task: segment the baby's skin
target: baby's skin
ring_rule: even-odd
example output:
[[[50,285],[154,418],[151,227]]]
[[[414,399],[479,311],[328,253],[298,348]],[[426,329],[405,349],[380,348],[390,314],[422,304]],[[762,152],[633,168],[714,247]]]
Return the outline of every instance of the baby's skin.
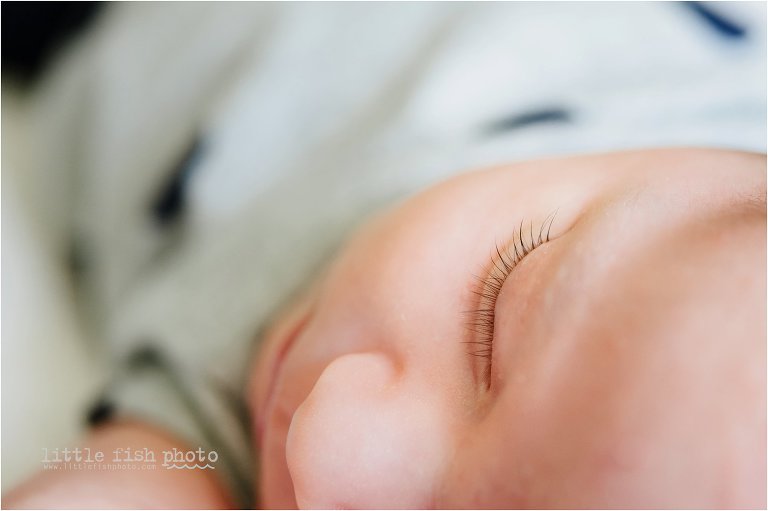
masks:
[[[248,394],[261,473],[255,487],[262,507],[349,508],[660,508],[764,508],[766,504],[766,163],[764,155],[704,149],[664,149],[544,160],[467,173],[430,189],[385,212],[360,230],[303,296],[276,319],[254,364]],[[5,497],[4,507],[223,507],[231,504],[220,485],[205,471],[50,472],[37,476]],[[117,423],[96,429],[87,445],[181,446],[167,433],[141,424]]]

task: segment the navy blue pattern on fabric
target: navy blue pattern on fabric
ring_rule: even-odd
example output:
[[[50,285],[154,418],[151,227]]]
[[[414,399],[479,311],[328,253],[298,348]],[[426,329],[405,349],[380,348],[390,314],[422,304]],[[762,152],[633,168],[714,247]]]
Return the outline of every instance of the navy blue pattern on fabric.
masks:
[[[566,123],[571,121],[571,115],[567,109],[560,107],[548,107],[515,114],[499,119],[487,125],[483,130],[483,134],[488,136],[515,130],[537,124],[552,123]]]
[[[747,36],[747,31],[745,27],[741,26],[733,21],[726,18],[705,4],[707,2],[692,1],[690,2],[683,2],[683,4],[697,14],[713,29],[724,38],[733,39],[741,39]]]

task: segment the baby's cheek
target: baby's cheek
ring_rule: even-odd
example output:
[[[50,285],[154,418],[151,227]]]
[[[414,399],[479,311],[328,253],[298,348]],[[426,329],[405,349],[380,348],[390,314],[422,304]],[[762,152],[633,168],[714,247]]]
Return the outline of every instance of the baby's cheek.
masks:
[[[439,411],[432,400],[423,398],[420,387],[402,376],[385,356],[377,354],[353,354],[338,358],[326,368],[309,397],[295,413],[288,436],[287,459],[299,506],[303,508],[428,508],[433,506],[434,490],[448,457],[448,436]]]

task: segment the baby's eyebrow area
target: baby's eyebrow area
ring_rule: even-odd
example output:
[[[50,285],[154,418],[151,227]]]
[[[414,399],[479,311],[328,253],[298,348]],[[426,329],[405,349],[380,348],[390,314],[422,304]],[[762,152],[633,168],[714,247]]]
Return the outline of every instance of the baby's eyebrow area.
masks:
[[[738,198],[740,198],[739,202],[741,206],[746,212],[759,215],[765,221],[766,210],[767,206],[766,201],[766,189],[764,188],[751,194],[743,194]]]

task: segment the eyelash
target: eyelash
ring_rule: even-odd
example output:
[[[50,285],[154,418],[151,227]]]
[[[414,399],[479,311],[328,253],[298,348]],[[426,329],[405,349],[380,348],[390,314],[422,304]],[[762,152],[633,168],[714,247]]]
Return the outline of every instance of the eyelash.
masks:
[[[550,240],[550,232],[557,210],[544,219],[538,230],[538,235],[534,235],[535,231],[532,220],[526,230],[523,220],[509,242],[502,251],[497,242],[483,274],[484,277],[473,275],[477,282],[476,287],[471,291],[479,298],[475,309],[463,312],[467,315],[466,328],[477,337],[463,343],[472,347],[467,353],[471,356],[480,358],[486,361],[483,377],[487,387],[490,387],[496,303],[506,278],[510,275],[512,271],[527,255],[540,246]]]

